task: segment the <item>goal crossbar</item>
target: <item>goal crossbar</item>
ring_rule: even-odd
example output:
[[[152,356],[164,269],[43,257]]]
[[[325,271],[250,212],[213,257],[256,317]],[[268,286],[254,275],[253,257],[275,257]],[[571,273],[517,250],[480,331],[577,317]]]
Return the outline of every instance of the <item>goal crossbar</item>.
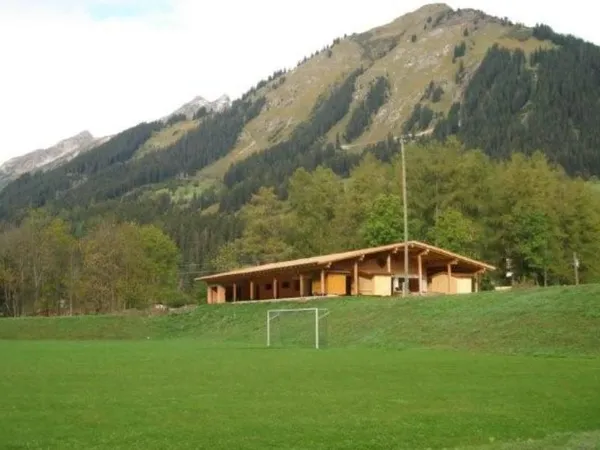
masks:
[[[276,309],[267,311],[267,318],[266,322],[267,330],[267,347],[271,347],[271,320],[272,320],[278,317],[282,314],[287,313],[311,312],[314,314],[315,334],[315,348],[319,350],[319,325],[319,321],[323,318],[329,315],[329,310],[325,308],[294,308],[290,309]]]

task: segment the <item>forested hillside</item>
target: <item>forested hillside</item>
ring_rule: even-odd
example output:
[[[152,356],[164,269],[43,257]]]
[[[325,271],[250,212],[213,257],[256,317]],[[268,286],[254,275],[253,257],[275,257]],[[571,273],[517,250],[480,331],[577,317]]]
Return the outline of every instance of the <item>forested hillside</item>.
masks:
[[[530,31],[535,38],[551,40],[556,48],[535,51],[528,56],[521,49],[511,50],[494,45],[488,52],[466,88],[460,111],[461,126],[449,132],[456,133],[468,147],[481,148],[494,157],[506,158],[516,151],[529,153],[540,149],[553,161],[558,163],[570,173],[588,176],[600,174],[600,133],[597,126],[600,120],[600,48],[576,38],[557,35],[546,26],[539,26]],[[448,126],[440,122],[440,127]]]
[[[177,303],[196,296],[193,276],[237,266],[389,242],[402,238],[400,183],[398,173],[399,137],[406,139],[410,223],[409,236],[484,259],[501,267],[488,282],[502,283],[506,258],[511,258],[517,281],[552,284],[573,282],[572,252],[579,254],[581,281],[600,281],[600,267],[593,258],[600,250],[600,192],[589,178],[600,173],[597,121],[600,117],[600,48],[575,38],[558,35],[546,26],[528,28],[472,10],[453,10],[443,5],[430,5],[369,32],[337,39],[290,70],[278,71],[220,112],[204,112],[191,123],[181,116],[167,122],[141,123],[53,171],[23,176],[0,191],[0,288],[0,313],[20,314],[59,308],[67,298],[77,311],[97,311],[144,306],[157,299],[138,286],[146,283]],[[159,266],[150,282],[128,264],[145,253],[151,267],[162,250],[169,249],[168,266]],[[89,304],[94,285],[111,299]],[[103,265],[121,273],[123,277],[100,278]],[[71,268],[57,273],[40,271],[45,265]],[[110,255],[93,240],[113,242]],[[152,141],[166,136],[167,145],[155,146]],[[169,126],[184,130],[177,139]]]

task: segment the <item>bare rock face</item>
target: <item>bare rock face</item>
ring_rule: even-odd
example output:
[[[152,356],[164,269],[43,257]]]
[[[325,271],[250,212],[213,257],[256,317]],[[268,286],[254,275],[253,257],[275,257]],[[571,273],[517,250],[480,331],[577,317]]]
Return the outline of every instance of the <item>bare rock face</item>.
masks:
[[[49,170],[69,161],[78,155],[93,148],[107,140],[107,138],[96,138],[88,131],[84,131],[74,136],[63,140],[55,145],[46,149],[41,149],[10,159],[0,166],[0,189],[13,180],[25,173],[41,170]]]
[[[207,100],[201,96],[197,96],[170,114],[160,119],[163,121],[168,121],[171,117],[179,115],[184,115],[188,120],[192,119],[197,112],[202,108],[205,108],[209,112],[220,112],[228,108],[232,104],[230,99],[227,95],[223,95],[212,102]]]

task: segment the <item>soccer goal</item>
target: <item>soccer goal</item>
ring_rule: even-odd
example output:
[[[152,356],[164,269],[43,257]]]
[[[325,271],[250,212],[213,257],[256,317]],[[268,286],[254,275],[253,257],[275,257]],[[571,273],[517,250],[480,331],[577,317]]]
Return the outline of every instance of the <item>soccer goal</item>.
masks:
[[[298,345],[309,344],[317,349],[323,347],[327,342],[327,322],[326,318],[329,314],[329,310],[322,308],[298,308],[296,309],[283,309],[269,310],[267,313],[266,325],[267,331],[267,347],[271,347],[277,345]]]

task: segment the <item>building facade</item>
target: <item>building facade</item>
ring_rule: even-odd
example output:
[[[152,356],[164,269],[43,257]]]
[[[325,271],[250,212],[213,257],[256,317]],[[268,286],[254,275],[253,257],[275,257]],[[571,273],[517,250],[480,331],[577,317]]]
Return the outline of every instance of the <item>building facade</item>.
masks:
[[[207,283],[207,303],[214,304],[232,302],[287,299],[327,296],[391,296],[402,294],[405,274],[404,265],[404,242],[384,246],[263,265],[202,277],[197,279]],[[485,271],[494,270],[493,266],[420,242],[412,241],[407,244],[408,252],[408,292],[416,295],[439,294],[462,294],[478,291],[480,277]]]

